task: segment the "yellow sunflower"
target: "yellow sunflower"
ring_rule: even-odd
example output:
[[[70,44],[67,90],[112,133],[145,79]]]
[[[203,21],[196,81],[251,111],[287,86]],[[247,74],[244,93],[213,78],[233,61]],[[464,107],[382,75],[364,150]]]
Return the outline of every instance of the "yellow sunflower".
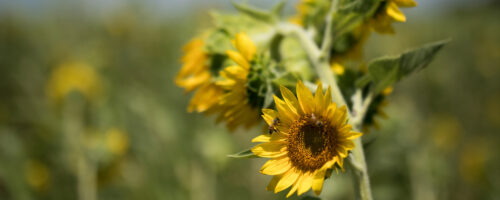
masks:
[[[185,45],[183,49],[185,53],[181,60],[183,65],[176,77],[175,81],[177,85],[183,88],[188,92],[196,91],[191,100],[188,107],[188,111],[191,112],[195,110],[198,112],[203,112],[210,108],[216,104],[219,96],[222,94],[222,90],[211,81],[212,77],[207,64],[209,57],[204,50],[204,41],[200,38],[195,38]]]
[[[102,86],[99,75],[92,66],[82,62],[68,62],[60,65],[60,66],[53,70],[49,79],[46,87],[48,96],[53,102],[60,103],[69,93],[74,91],[78,92],[88,99],[93,100],[100,96]]]
[[[262,166],[260,172],[267,175],[274,175],[266,190],[272,190],[276,193],[290,187],[287,197],[295,193],[301,195],[311,188],[318,196],[321,192],[325,178],[329,176],[335,164],[342,168],[344,158],[348,156],[348,151],[355,147],[353,139],[360,137],[362,133],[352,131],[352,126],[347,123],[347,111],[346,106],[339,107],[331,101],[331,91],[329,87],[325,94],[320,83],[314,96],[303,83],[299,81],[296,87],[297,99],[291,91],[284,87],[280,88],[284,100],[274,97],[277,110],[267,109],[262,110],[264,120],[276,131],[261,135],[253,139],[252,142],[264,142],[251,149],[254,154],[260,157],[272,158]]]
[[[219,100],[217,107],[216,107],[213,112],[219,112],[218,122],[223,120],[227,122],[227,127],[232,131],[241,125],[244,125],[247,129],[259,121],[259,110],[251,105],[249,101],[246,84],[247,84],[247,78],[250,68],[251,62],[254,58],[256,53],[256,46],[246,34],[242,33],[238,33],[235,40],[231,41],[237,50],[238,51],[229,50],[226,52],[230,59],[234,61],[237,65],[227,67],[219,73],[223,79],[216,82],[216,85],[223,89],[224,93]]]
[[[370,23],[374,30],[378,32],[383,34],[390,33],[394,33],[394,30],[392,26],[392,21],[405,22],[406,18],[403,12],[398,7],[414,7],[418,4],[413,0],[389,0],[384,4],[385,8],[380,12],[376,14]]]

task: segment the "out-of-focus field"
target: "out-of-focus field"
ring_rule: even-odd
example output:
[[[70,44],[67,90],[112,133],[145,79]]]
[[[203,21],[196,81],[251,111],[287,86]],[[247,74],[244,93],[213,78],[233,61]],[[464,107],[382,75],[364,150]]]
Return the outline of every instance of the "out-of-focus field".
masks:
[[[77,152],[88,157],[97,174],[97,194],[100,199],[268,199],[284,198],[284,194],[276,195],[264,190],[270,177],[258,174],[264,159],[245,160],[229,159],[227,155],[251,146],[250,140],[264,129],[240,130],[231,135],[222,125],[216,125],[213,118],[186,112],[186,106],[190,96],[174,85],[173,78],[180,67],[181,47],[192,37],[210,25],[207,10],[191,10],[166,17],[157,17],[139,3],[127,3],[105,15],[96,16],[76,3],[64,2],[59,8],[56,3],[46,11],[29,14],[3,8],[0,13],[0,199],[76,199],[78,192]],[[442,50],[430,66],[396,87],[388,105],[384,109],[389,117],[379,119],[381,130],[373,130],[365,137],[367,158],[375,199],[414,199],[418,200],[465,199],[500,199],[500,144],[500,60],[500,3],[488,3],[481,6],[466,5],[452,9],[445,9],[431,17],[411,14],[407,23],[396,25],[396,36],[382,36],[373,34],[367,45],[366,58],[399,52],[426,42],[452,37],[452,42]],[[321,196],[327,199],[353,199],[352,185],[348,172],[329,179]],[[88,93],[71,92],[68,96],[60,98],[58,94],[65,91],[64,84],[71,84],[74,79],[84,79],[88,85],[75,86]],[[91,71],[70,72],[63,70],[72,66],[83,66]],[[75,141],[84,144],[79,148],[73,145]]]

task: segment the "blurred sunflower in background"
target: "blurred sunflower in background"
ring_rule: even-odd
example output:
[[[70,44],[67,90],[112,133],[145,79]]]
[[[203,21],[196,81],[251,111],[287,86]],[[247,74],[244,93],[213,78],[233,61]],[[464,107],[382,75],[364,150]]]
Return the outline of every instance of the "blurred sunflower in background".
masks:
[[[92,66],[82,62],[68,62],[62,64],[53,70],[48,81],[47,86],[47,96],[54,102],[59,103],[71,92],[75,91],[80,93],[89,100],[93,100],[100,95],[102,88],[102,84],[99,75]]]
[[[221,97],[217,105],[213,111],[218,113],[217,121],[226,121],[228,129],[231,131],[235,130],[238,126],[242,125],[247,128],[259,122],[259,112],[258,108],[253,107],[249,101],[249,97],[247,87],[248,74],[249,74],[251,65],[256,55],[257,49],[252,40],[244,33],[237,33],[235,38],[232,42],[237,51],[229,50],[226,52],[228,56],[236,65],[229,66],[220,71],[220,75],[222,79],[217,81],[216,85],[223,89],[224,93]]]
[[[276,193],[291,187],[287,197],[292,196],[296,191],[299,196],[311,188],[317,195],[321,193],[325,177],[328,177],[336,163],[341,169],[343,165],[343,160],[354,147],[353,139],[360,137],[362,133],[352,131],[352,126],[347,123],[347,106],[338,107],[332,102],[330,87],[324,95],[322,85],[318,85],[315,95],[310,92],[303,83],[299,81],[296,87],[297,98],[289,89],[282,87],[280,89],[284,100],[274,97],[277,110],[263,109],[263,117],[269,126],[274,127],[275,131],[270,134],[264,134],[254,138],[251,142],[264,142],[251,149],[254,154],[260,157],[272,158],[261,167],[260,173],[274,176],[266,189],[272,190]]]
[[[207,63],[209,59],[209,55],[205,52],[204,48],[205,42],[200,38],[195,38],[183,47],[184,55],[181,60],[183,65],[175,79],[175,83],[179,86],[185,89],[186,92],[191,92],[196,90],[189,104],[188,109],[189,112],[195,111],[199,112],[203,112],[215,105],[222,92],[220,88],[211,81],[212,77]]]

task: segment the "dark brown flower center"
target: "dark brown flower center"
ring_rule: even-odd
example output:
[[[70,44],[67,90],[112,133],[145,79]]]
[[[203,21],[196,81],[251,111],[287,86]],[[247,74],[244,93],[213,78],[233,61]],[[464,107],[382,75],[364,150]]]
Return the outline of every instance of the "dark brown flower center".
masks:
[[[316,116],[312,114],[308,114],[303,116],[299,119],[293,122],[289,130],[288,143],[288,154],[293,166],[303,171],[313,171],[320,168],[335,156],[335,138],[337,135],[337,131],[334,126],[333,128],[328,121],[320,116]]]

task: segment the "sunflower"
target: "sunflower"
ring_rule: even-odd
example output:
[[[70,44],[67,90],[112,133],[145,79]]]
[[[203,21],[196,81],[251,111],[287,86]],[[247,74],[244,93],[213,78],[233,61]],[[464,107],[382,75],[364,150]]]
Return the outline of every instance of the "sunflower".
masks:
[[[82,62],[68,62],[60,65],[60,66],[53,70],[46,86],[47,90],[47,94],[50,99],[54,102],[59,103],[70,93],[74,91],[79,92],[84,97],[89,100],[93,100],[100,96],[102,86],[99,75],[92,66]]]
[[[198,112],[204,112],[216,104],[219,96],[222,94],[222,90],[211,81],[212,76],[209,70],[208,62],[209,56],[204,50],[204,41],[200,38],[195,38],[183,47],[184,55],[181,60],[183,65],[176,77],[175,81],[177,85],[183,88],[188,92],[196,91],[191,100],[188,107],[188,111],[191,112],[195,110]]]
[[[341,169],[343,165],[343,160],[355,146],[352,140],[361,136],[362,133],[352,131],[352,126],[347,123],[347,110],[346,106],[339,107],[331,101],[331,91],[329,87],[325,94],[320,83],[314,96],[300,80],[296,87],[298,99],[290,90],[282,86],[280,90],[284,100],[274,97],[277,110],[267,109],[262,110],[264,120],[275,130],[271,134],[267,133],[254,138],[251,142],[264,142],[251,149],[254,154],[260,157],[272,158],[262,166],[260,173],[268,175],[274,175],[266,190],[273,190],[277,193],[291,186],[291,190],[287,193],[287,198],[296,192],[299,196],[311,188],[318,196],[321,192],[324,179],[330,175],[332,168],[337,164]]]
[[[254,59],[256,52],[256,46],[248,36],[244,33],[238,33],[235,40],[231,41],[237,50],[238,51],[230,50],[226,52],[229,58],[238,65],[229,66],[219,72],[222,79],[217,81],[216,85],[224,90],[224,93],[218,101],[218,104],[214,111],[219,113],[217,120],[218,122],[223,120],[227,122],[227,127],[232,131],[241,125],[244,125],[247,129],[259,121],[259,110],[251,105],[248,98],[247,81],[251,63]]]
[[[382,6],[381,11],[376,14],[370,23],[374,30],[378,32],[383,34],[390,33],[394,33],[394,30],[391,24],[393,21],[404,22],[407,20],[403,12],[398,7],[414,7],[418,4],[413,0],[387,0]]]

